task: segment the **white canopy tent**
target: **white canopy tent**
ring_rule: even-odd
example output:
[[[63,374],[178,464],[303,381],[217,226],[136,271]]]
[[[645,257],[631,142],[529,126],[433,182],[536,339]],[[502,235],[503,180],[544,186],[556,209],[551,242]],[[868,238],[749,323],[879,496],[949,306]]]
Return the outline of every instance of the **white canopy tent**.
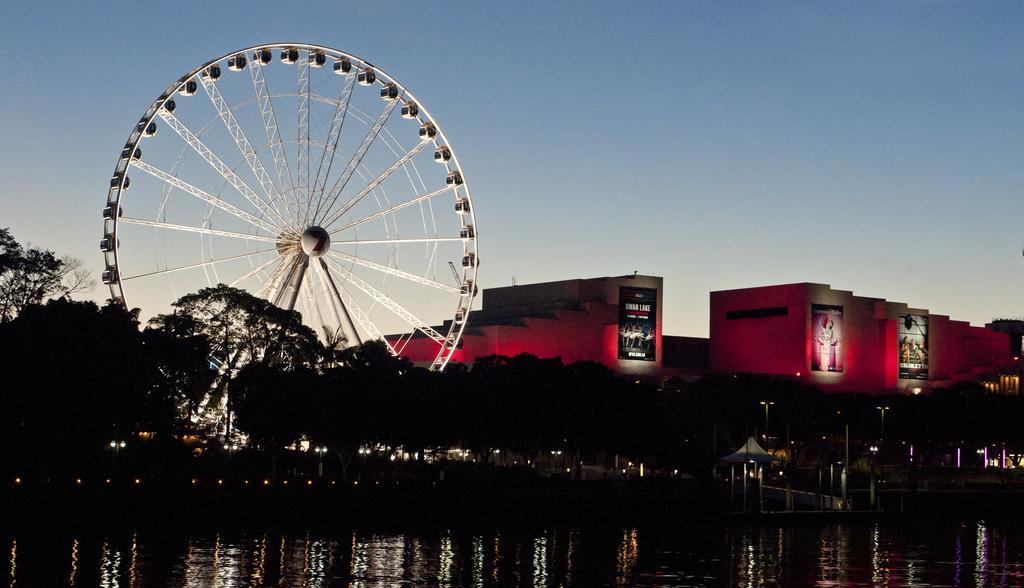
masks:
[[[733,453],[721,459],[721,463],[751,463],[764,464],[776,461],[776,458],[767,452],[756,440],[753,436],[750,436],[742,447]]]
[[[766,451],[753,436],[749,436],[744,444],[735,452],[721,459],[720,463],[730,465],[730,501],[734,501],[735,487],[735,464],[742,464],[742,488],[743,494],[742,509],[746,512],[747,506],[748,464],[751,464],[752,470],[751,472],[760,486],[763,482],[763,466],[773,462],[777,459]],[[760,502],[760,492],[758,494]]]

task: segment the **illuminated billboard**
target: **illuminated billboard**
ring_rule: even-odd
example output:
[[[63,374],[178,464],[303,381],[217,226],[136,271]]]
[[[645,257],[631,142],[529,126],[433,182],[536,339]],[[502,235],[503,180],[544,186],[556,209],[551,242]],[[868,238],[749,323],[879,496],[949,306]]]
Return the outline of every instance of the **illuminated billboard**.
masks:
[[[618,358],[630,360],[655,361],[656,357],[656,306],[657,290],[648,288],[620,287],[619,315]]]
[[[812,371],[843,372],[843,306],[812,304],[811,310],[812,326],[812,343],[811,366]]]
[[[928,380],[928,316],[906,314],[908,315],[900,315],[898,322],[898,374],[899,379]]]

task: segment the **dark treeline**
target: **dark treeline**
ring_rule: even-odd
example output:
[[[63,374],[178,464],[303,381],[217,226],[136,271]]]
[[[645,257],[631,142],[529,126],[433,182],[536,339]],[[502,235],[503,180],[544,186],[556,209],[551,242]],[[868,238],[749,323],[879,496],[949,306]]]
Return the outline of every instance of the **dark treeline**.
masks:
[[[849,425],[856,454],[881,438],[879,404],[887,405],[885,438],[890,445],[903,440],[937,447],[995,442],[1023,443],[1024,404],[1016,398],[989,395],[976,386],[959,386],[927,396],[828,395],[793,382],[746,376],[712,376],[693,383],[670,382],[663,387],[637,384],[593,363],[569,364],[528,355],[482,358],[470,367],[454,364],[442,373],[431,372],[392,356],[380,342],[351,348],[324,346],[295,316],[242,292],[221,286],[181,298],[174,310],[141,329],[136,314],[120,308],[58,298],[24,307],[16,317],[0,325],[0,436],[5,474],[59,477],[123,467],[152,476],[226,467],[238,437],[249,439],[232,458],[259,475],[276,476],[299,467],[307,473],[317,457],[343,480],[368,467],[358,449],[371,446],[406,449],[415,468],[426,451],[462,448],[479,467],[518,466],[499,456],[512,455],[540,462],[557,450],[564,465],[602,465],[615,458],[647,463],[649,471],[677,469],[701,473],[750,434],[765,434],[763,401],[770,401],[767,445],[778,448],[789,442],[793,459],[812,463],[839,460],[845,426]],[[211,430],[203,418],[203,404],[214,406],[225,397],[236,428]],[[287,450],[301,441],[328,448],[327,457]],[[126,440],[126,449],[109,446]]]
[[[503,450],[531,456],[553,449],[580,459],[607,451],[628,456],[658,455],[662,448],[678,448],[678,442],[657,437],[659,432],[675,437],[664,416],[656,389],[623,381],[601,365],[587,363],[565,365],[559,360],[530,356],[481,358],[471,369],[455,363],[442,373],[428,371],[390,354],[381,341],[350,348],[323,346],[295,313],[286,312],[246,293],[221,286],[181,298],[172,314],[160,316],[142,329],[135,312],[61,298],[24,308],[14,319],[0,324],[0,386],[0,436],[7,473],[59,476],[104,469],[115,453],[125,462],[145,444],[150,468],[180,469],[181,460],[194,460],[196,443],[212,461],[241,437],[250,440],[244,450],[272,476],[289,447],[301,441],[329,448],[331,464],[344,476],[361,446],[403,447],[420,460],[424,450],[465,448],[480,464]],[[215,427],[203,418],[224,400],[235,428]]]
[[[772,449],[787,447],[793,463],[828,463],[841,459],[847,426],[851,437],[851,460],[865,456],[870,445],[897,456],[903,442],[916,444],[922,460],[960,445],[969,450],[993,442],[1024,449],[1024,403],[1016,397],[996,396],[975,385],[960,385],[925,396],[826,394],[793,381],[749,376],[709,376],[694,382],[670,381],[661,386],[636,383],[592,362],[569,363],[527,355],[482,357],[472,366],[452,364],[442,373],[427,371],[391,354],[381,341],[350,347],[339,333],[316,334],[302,323],[300,316],[223,284],[181,297],[170,312],[140,325],[138,311],[71,300],[71,294],[88,285],[74,260],[61,260],[48,251],[22,248],[3,230],[0,242],[0,469],[5,476],[72,477],[116,470],[155,477],[241,469],[255,475],[275,476],[308,471],[318,461],[341,480],[375,469],[428,470],[424,457],[450,456],[454,447],[475,472],[501,467],[529,472],[555,462],[567,476],[580,476],[580,466],[608,466],[616,461],[642,463],[654,474],[675,470],[706,475],[715,461],[755,434]],[[387,463],[398,447],[409,457],[408,463]],[[325,452],[296,452],[291,447],[325,448]],[[880,405],[886,407],[883,445]],[[367,456],[365,448],[385,448]]]

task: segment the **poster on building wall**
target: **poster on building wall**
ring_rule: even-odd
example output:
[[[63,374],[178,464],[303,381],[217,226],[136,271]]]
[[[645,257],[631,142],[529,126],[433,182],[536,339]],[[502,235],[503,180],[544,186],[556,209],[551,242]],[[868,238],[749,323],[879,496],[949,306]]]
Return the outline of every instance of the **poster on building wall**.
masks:
[[[928,380],[928,316],[906,314],[899,317],[897,328],[898,336],[898,374],[899,379]]]
[[[622,359],[646,361],[656,361],[656,316],[657,290],[648,288],[620,287],[619,317],[618,358]]]
[[[833,372],[843,372],[843,351],[845,342],[843,336],[843,306],[813,304],[811,312],[812,316],[812,350],[811,367],[812,371]]]

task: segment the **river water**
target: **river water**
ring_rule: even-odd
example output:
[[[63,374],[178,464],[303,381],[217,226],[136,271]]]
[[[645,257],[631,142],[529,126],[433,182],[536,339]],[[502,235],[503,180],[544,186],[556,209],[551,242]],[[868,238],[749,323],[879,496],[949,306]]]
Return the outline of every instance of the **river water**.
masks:
[[[761,527],[710,525],[663,525],[656,528],[587,528],[424,531],[406,532],[351,530],[331,532],[231,531],[188,533],[151,530],[113,533],[74,533],[43,530],[0,535],[5,560],[1,576],[9,586],[412,586],[755,586],[760,585],[815,586],[883,585],[896,586],[1015,586],[1024,584],[1024,528],[976,521],[905,524],[879,523]]]

